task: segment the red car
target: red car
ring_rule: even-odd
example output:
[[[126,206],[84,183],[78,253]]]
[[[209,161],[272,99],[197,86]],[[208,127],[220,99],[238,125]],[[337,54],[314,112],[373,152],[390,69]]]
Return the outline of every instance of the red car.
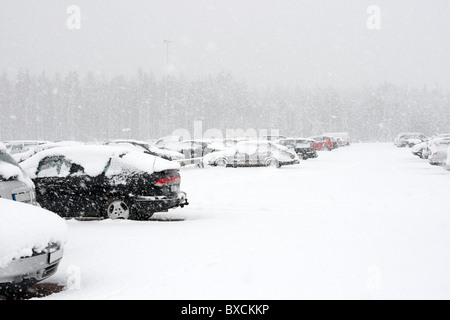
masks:
[[[310,139],[314,140],[314,149],[317,150],[328,150],[330,151],[334,149],[333,142],[330,137],[322,136],[317,136],[313,137],[310,137]]]

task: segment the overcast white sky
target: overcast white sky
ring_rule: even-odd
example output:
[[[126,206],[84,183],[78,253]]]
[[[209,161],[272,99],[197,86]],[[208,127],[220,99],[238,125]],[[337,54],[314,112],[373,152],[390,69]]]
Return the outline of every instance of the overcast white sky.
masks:
[[[156,0],[152,1],[134,0],[0,0],[0,69],[12,74],[21,68],[36,72],[47,72],[75,70],[82,74],[89,71],[111,76],[119,73],[132,74],[140,67],[160,77],[165,71],[165,39],[170,39],[170,59],[174,74],[182,74],[188,78],[196,78],[226,70],[251,85],[288,84],[305,86],[324,85],[354,87],[363,84],[377,84],[385,81],[400,84],[450,87],[450,0],[444,0],[239,0]],[[78,5],[81,10],[81,30],[69,30],[65,24],[69,16],[65,11],[69,5]],[[365,24],[370,15],[366,11],[369,5],[378,5],[381,10],[381,30],[369,30]]]

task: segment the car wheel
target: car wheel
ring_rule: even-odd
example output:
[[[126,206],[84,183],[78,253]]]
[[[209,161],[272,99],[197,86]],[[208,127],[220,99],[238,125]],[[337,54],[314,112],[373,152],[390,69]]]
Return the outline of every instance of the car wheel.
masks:
[[[280,168],[281,166],[278,161],[278,160],[271,158],[273,159],[270,159],[266,160],[266,164],[265,162],[266,167],[273,167]]]
[[[220,158],[215,161],[215,166],[226,167],[228,163],[226,159],[222,158]]]
[[[127,201],[125,199],[121,198],[112,198],[106,203],[104,217],[108,219],[114,220],[119,219],[124,219],[126,220],[131,218],[132,217],[131,212],[131,208]]]

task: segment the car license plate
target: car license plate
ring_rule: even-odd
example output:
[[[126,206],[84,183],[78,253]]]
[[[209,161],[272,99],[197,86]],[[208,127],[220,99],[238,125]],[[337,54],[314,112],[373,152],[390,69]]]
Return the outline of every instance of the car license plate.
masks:
[[[53,252],[49,254],[49,264],[51,264],[59,260],[63,257],[63,250],[60,250]]]
[[[30,193],[22,193],[18,194],[14,194],[13,197],[14,200],[20,202],[29,202],[31,199]]]

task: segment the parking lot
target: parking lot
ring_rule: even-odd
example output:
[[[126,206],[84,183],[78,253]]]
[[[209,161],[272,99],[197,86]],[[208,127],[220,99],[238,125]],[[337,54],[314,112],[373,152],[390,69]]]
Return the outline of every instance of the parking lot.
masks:
[[[42,299],[257,299],[346,298],[450,298],[450,281],[447,275],[450,264],[450,253],[447,246],[450,235],[450,205],[447,200],[449,172],[432,166],[411,154],[411,150],[396,148],[392,143],[367,144],[320,152],[319,158],[303,161],[298,165],[280,168],[183,168],[181,187],[189,194],[190,206],[157,214],[149,221],[126,221],[120,220],[86,221],[68,220],[69,238],[57,275],[45,281],[65,285],[66,289]]]

